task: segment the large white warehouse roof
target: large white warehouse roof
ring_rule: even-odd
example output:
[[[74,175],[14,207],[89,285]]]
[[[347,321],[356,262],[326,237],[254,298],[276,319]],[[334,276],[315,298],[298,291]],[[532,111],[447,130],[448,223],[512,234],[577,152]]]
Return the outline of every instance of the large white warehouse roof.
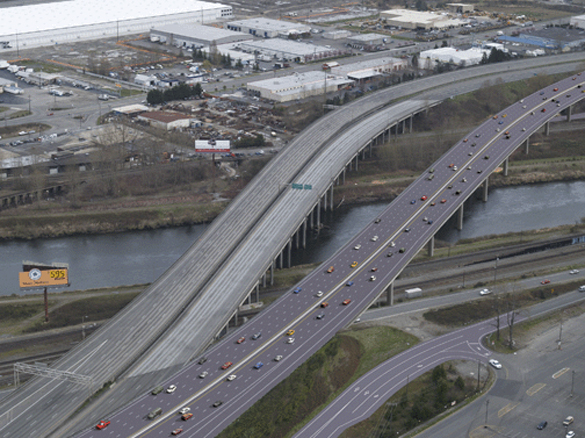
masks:
[[[164,2],[157,0],[69,0],[67,1],[46,3],[4,8],[0,8],[1,16],[0,37],[26,33],[84,26],[162,16],[204,11],[221,7],[232,8],[224,5],[194,0],[168,0]]]

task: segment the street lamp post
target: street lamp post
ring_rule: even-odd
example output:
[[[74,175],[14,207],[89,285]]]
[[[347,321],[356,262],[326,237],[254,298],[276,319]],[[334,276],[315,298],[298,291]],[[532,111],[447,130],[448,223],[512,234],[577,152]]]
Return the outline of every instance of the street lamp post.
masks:
[[[85,329],[84,320],[89,317],[87,316],[82,316],[82,340],[85,340]]]

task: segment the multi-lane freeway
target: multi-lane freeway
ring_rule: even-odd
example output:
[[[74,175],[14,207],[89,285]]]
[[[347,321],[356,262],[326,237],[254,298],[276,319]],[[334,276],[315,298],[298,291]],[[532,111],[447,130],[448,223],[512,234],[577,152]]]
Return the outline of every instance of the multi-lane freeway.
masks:
[[[138,362],[140,381],[125,381],[110,390],[112,397],[104,409],[109,409],[152,383],[152,371],[167,367],[159,376],[170,375],[196,352],[202,349],[232,311],[248,292],[253,280],[242,281],[242,265],[235,271],[217,269],[235,243],[245,236],[249,228],[238,224],[259,221],[253,212],[279,218],[270,228],[271,233],[255,230],[255,264],[246,270],[246,277],[253,277],[267,258],[260,253],[274,245],[274,238],[282,235],[283,226],[294,228],[298,213],[290,209],[306,201],[299,193],[284,192],[278,209],[267,207],[279,193],[279,182],[266,186],[263,180],[290,182],[302,164],[319,160],[312,170],[303,172],[304,178],[330,178],[321,169],[331,165],[331,153],[315,155],[321,146],[329,146],[331,136],[341,132],[356,115],[385,105],[387,101],[418,89],[433,88],[433,95],[440,98],[479,86],[479,79],[474,84],[462,82],[465,77],[482,75],[498,69],[492,66],[468,72],[457,72],[458,82],[453,85],[450,77],[437,77],[427,82],[421,81],[374,95],[371,100],[360,100],[356,109],[351,106],[326,118],[306,131],[264,170],[259,179],[246,190],[213,225],[208,232],[188,253],[127,309],[87,341],[58,363],[57,368],[91,376],[98,385],[115,378],[144,352],[144,347],[158,338],[158,344]],[[44,436],[81,404],[87,393],[84,388],[77,388],[66,382],[49,382],[45,379],[35,379],[20,391],[16,392],[3,401],[0,407],[0,437],[11,437],[18,433],[39,436]],[[338,139],[345,147],[344,154],[352,153],[350,147],[374,129],[379,129],[379,125],[367,123],[350,136],[346,135]],[[197,296],[198,289],[212,273],[220,280],[231,278],[231,286],[222,284],[203,295],[205,302]],[[542,60],[532,60],[528,63],[515,64],[509,79],[527,78],[526,65],[546,65]],[[229,261],[250,262],[250,253],[240,251],[229,254]],[[563,57],[553,69],[567,69],[569,57]],[[180,324],[171,324],[182,313],[186,316],[180,320]],[[442,92],[436,87],[441,84],[451,84]],[[398,117],[404,117],[409,109],[406,105]],[[168,335],[160,336],[170,323],[171,327]],[[267,219],[260,223],[265,224],[271,222]],[[394,116],[390,112],[386,119]]]
[[[175,392],[144,396],[110,418],[112,422],[101,434],[112,436],[166,436],[174,428],[182,426],[184,436],[214,436],[293,370],[366,307],[401,271],[408,262],[463,202],[502,161],[536,129],[561,110],[583,98],[582,89],[583,79],[579,73],[526,98],[495,115],[464,138],[434,164],[356,237],[297,286],[298,292],[292,290],[259,316],[207,353],[207,361],[201,364],[195,363],[163,383],[164,387],[177,386]],[[177,413],[182,406],[189,406],[194,416],[187,421],[181,421]],[[163,413],[157,420],[149,421],[144,416],[160,407]],[[91,430],[79,436],[97,436],[97,431]],[[226,380],[231,375],[237,376],[233,381]],[[208,373],[204,378],[199,377],[204,370]],[[255,340],[251,339],[254,334],[262,334]],[[229,361],[229,368],[221,369]],[[295,331],[285,336],[288,330]]]

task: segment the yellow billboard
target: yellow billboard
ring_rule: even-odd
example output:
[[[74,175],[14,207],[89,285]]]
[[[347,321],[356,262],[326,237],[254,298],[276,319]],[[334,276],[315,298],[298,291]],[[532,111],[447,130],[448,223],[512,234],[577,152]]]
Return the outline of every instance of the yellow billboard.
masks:
[[[29,271],[19,273],[19,280],[20,288],[28,288],[68,286],[69,285],[68,274],[68,268],[60,268],[41,270],[37,268],[34,268]]]

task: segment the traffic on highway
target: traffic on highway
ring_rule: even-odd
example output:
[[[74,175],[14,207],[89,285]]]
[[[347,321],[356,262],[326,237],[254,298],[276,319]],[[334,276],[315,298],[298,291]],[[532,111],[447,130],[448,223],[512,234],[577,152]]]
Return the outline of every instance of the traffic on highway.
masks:
[[[237,330],[207,353],[167,382],[153,382],[153,386],[162,385],[165,390],[155,395],[148,393],[108,419],[95,419],[109,423],[100,430],[96,427],[77,436],[83,437],[104,436],[167,436],[174,432],[183,436],[215,436],[271,388],[288,375],[339,330],[358,316],[396,277],[420,249],[487,177],[533,132],[562,110],[585,97],[582,77],[579,73],[531,95],[496,114],[460,141],[412,184],[358,235],[288,293],[254,319]],[[186,407],[193,416],[183,418]]]

